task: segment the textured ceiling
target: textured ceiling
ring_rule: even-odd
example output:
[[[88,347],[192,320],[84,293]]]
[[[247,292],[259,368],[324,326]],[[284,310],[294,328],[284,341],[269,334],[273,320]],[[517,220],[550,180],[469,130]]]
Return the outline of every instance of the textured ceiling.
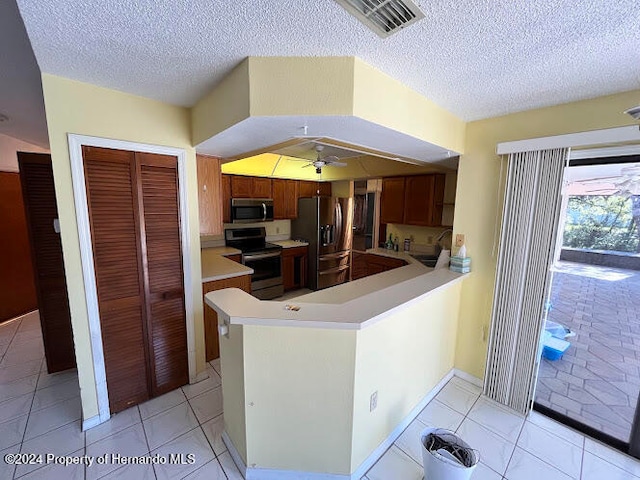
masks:
[[[225,1],[197,0],[37,0],[17,0],[40,67],[45,72],[190,107],[246,56],[317,56],[354,55],[385,72],[466,121],[640,88],[640,2],[636,0],[553,0],[520,2],[511,0],[418,0],[427,18],[383,41],[331,0],[266,1],[244,0]]]

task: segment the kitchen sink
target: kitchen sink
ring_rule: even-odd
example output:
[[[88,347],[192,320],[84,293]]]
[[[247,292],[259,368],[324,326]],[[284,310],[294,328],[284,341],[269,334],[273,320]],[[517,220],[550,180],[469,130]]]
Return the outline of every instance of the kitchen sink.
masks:
[[[418,254],[410,254],[410,256],[422,263],[424,265],[428,267],[434,268],[436,264],[438,259],[438,255]]]

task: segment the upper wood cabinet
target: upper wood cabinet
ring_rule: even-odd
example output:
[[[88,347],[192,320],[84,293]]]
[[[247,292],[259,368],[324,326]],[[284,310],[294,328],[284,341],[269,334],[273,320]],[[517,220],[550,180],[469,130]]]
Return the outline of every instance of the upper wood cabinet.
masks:
[[[298,183],[296,180],[272,179],[272,191],[274,203],[274,219],[290,219],[297,218]]]
[[[220,161],[218,158],[201,155],[196,155],[197,166],[199,211],[200,223],[200,235],[219,235],[223,233],[223,213],[224,209],[222,179],[220,165]]]
[[[308,198],[313,197],[318,195],[323,196],[332,196],[332,189],[331,182],[320,182],[299,180],[298,182],[299,186],[298,197],[301,198]]]
[[[272,180],[269,178],[256,177],[252,177],[253,183],[252,188],[253,198],[272,198]]]
[[[317,182],[318,188],[318,194],[321,196],[331,196],[332,194],[332,186],[330,182]]]
[[[394,177],[390,178],[383,178],[382,185],[380,220],[381,223],[389,223],[400,224],[404,223],[405,197],[405,177]]]
[[[272,198],[272,192],[271,179],[268,178],[247,176],[231,175],[231,190],[232,198]]]
[[[389,223],[436,227],[442,225],[442,218],[445,178],[445,174],[429,174],[415,176],[383,178],[380,223]]]

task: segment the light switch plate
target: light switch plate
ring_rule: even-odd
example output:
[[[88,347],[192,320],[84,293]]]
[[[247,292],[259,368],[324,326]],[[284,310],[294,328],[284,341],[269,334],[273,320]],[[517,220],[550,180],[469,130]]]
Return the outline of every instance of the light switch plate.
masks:
[[[456,234],[455,241],[455,246],[457,247],[461,247],[463,244],[464,246],[464,234]]]

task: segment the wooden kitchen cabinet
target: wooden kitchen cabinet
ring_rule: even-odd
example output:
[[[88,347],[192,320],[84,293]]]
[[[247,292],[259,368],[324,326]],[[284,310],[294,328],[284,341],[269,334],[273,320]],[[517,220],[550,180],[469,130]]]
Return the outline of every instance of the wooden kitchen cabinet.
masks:
[[[276,179],[272,179],[272,189],[274,204],[274,219],[292,219],[297,218],[298,181],[294,180]]]
[[[240,254],[233,254],[229,255],[225,255],[225,258],[229,259],[238,263],[242,263],[242,255]]]
[[[199,217],[200,221],[200,235],[221,235],[223,232],[224,200],[220,162],[218,158],[201,155],[196,155],[198,184]]]
[[[332,194],[332,186],[330,182],[317,182],[318,186],[318,192],[320,196],[331,196]]]
[[[210,361],[219,357],[218,319],[216,312],[204,302],[204,320],[205,342],[205,349],[206,361]],[[250,274],[226,279],[207,282],[203,283],[203,296],[212,291],[228,288],[239,288],[251,294],[251,278]],[[226,258],[232,258],[231,255]]]
[[[307,270],[308,246],[299,246],[301,247],[283,248],[282,253],[282,265],[283,285],[285,291],[307,287]]]
[[[382,178],[382,185],[381,203],[380,214],[380,223],[404,224],[405,196],[405,177],[393,177],[391,178]]]
[[[352,261],[351,276],[351,280],[356,280],[367,276],[367,254],[363,252],[355,251],[355,249],[352,253]]]
[[[270,178],[256,177],[252,177],[253,183],[252,188],[253,198],[272,198],[272,181]]]
[[[300,180],[298,183],[298,198],[309,198],[313,197],[317,195],[317,182]]]
[[[272,194],[271,185],[271,179],[269,178],[235,175],[230,175],[231,183],[231,198],[271,198]]]
[[[332,196],[332,191],[331,182],[319,182],[299,180],[298,183],[298,198],[308,198],[313,197],[318,195],[323,196]]]
[[[403,260],[380,255],[370,254],[366,254],[367,276],[372,275],[397,268],[404,266],[407,263]]]
[[[438,227],[442,225],[443,200],[444,196],[445,174],[429,174],[403,177],[384,178],[382,182],[382,188],[380,222],[384,224],[388,223]]]

